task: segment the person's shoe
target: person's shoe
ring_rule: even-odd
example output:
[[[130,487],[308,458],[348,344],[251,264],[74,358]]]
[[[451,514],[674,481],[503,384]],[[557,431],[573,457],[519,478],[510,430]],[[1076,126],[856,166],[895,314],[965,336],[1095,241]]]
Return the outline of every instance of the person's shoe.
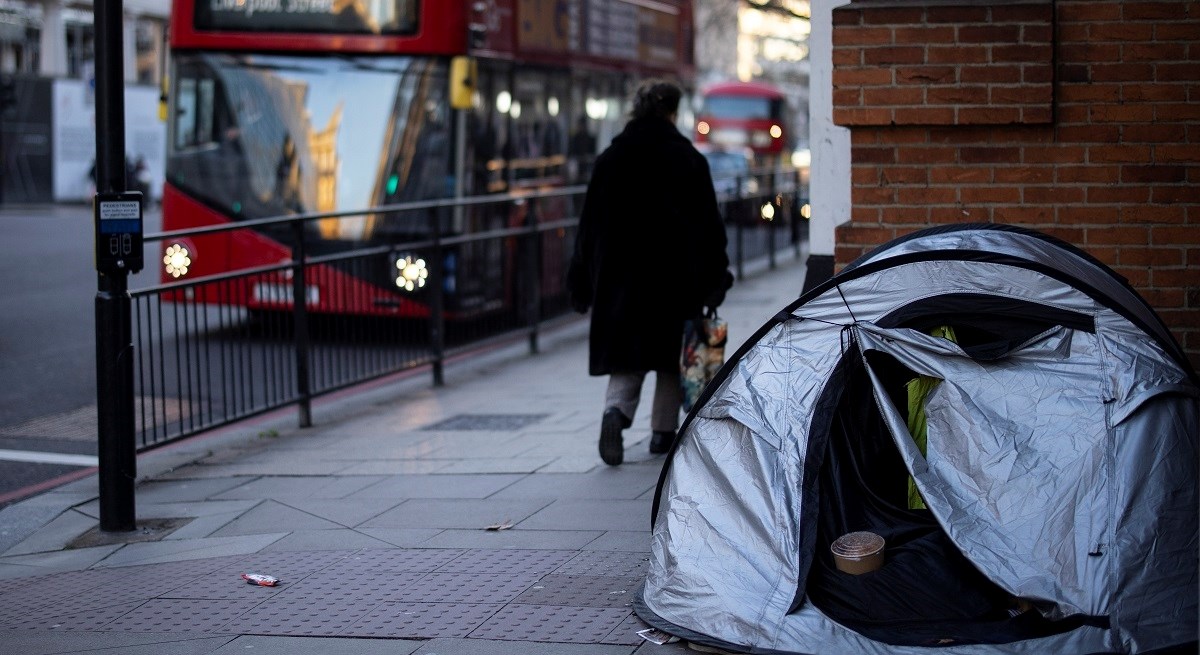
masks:
[[[669,451],[676,437],[675,431],[653,431],[649,447],[649,451],[653,454],[663,454]]]
[[[631,424],[631,420],[625,417],[621,411],[614,407],[610,407],[605,412],[602,419],[599,447],[600,456],[605,463],[612,466],[620,465],[623,460],[623,444],[622,431]]]

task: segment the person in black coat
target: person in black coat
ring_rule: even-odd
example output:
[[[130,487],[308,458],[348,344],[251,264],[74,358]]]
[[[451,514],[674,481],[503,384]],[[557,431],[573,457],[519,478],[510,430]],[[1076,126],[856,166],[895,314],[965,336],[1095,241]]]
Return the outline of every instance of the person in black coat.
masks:
[[[638,87],[630,122],[596,160],[589,183],[568,278],[573,308],[582,313],[592,310],[589,349],[589,373],[594,376],[609,375],[599,446],[601,457],[610,466],[623,462],[622,431],[632,423],[646,372],[656,372],[650,451],[656,453],[666,452],[674,441],[681,403],[680,360],[684,321],[720,304],[732,281],[726,249],[727,242],[707,161],[673,125],[681,95],[679,87],[661,80],[649,80]]]

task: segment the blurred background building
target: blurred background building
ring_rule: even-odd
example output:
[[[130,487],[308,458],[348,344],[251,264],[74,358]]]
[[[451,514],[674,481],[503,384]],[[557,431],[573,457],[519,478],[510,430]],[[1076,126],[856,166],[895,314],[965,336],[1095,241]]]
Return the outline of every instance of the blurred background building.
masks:
[[[0,123],[0,202],[8,204],[87,201],[92,195],[91,171],[95,153],[94,102],[95,78],[95,38],[91,0],[0,0]],[[123,29],[127,154],[131,161],[141,161],[156,197],[161,186],[165,153],[166,124],[158,117],[159,86],[166,68],[169,0],[124,0]]]
[[[0,74],[10,75],[21,74],[90,80],[93,73],[94,52],[93,9],[91,0],[0,0]],[[169,0],[124,0],[125,79],[128,83],[155,85],[159,81],[166,49],[166,27],[169,15]]]

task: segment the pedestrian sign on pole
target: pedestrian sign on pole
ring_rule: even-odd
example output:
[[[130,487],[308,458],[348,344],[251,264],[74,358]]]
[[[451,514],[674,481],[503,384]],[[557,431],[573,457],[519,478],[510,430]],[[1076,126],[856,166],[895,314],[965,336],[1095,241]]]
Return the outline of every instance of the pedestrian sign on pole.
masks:
[[[96,267],[98,271],[108,273],[124,272],[131,273],[140,271],[144,266],[143,236],[142,194],[138,192],[118,192],[114,193],[98,193],[95,198],[96,249],[95,254]]]

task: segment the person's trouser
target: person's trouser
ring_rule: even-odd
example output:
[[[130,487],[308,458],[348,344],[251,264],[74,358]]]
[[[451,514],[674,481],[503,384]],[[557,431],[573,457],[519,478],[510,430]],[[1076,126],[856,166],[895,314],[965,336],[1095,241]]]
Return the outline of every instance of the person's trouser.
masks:
[[[678,428],[682,397],[680,374],[678,370],[656,371],[656,381],[652,407],[651,424],[652,431],[674,431]],[[605,402],[605,408],[617,407],[630,421],[634,418],[639,403],[643,382],[647,372],[615,372],[610,375]]]

